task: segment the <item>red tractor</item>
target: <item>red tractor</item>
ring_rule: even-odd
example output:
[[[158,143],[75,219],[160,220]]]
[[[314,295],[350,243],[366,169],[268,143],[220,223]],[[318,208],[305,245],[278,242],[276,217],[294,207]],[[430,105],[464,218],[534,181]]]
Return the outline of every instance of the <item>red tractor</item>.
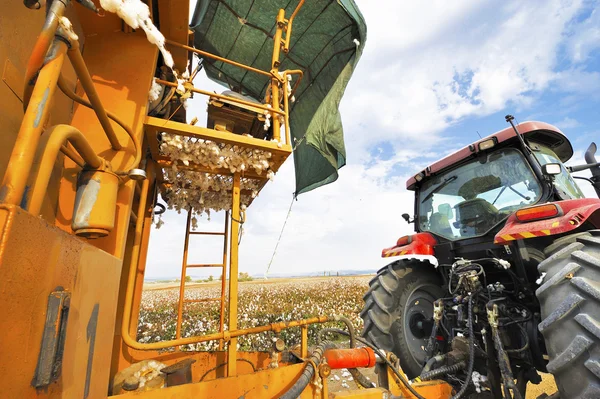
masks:
[[[382,257],[398,257],[395,261],[378,271],[365,297],[363,336],[377,346],[397,355],[407,376],[419,380],[444,379],[456,388],[456,397],[524,398],[527,382],[540,383],[538,371],[553,373],[562,398],[600,398],[600,199],[585,199],[574,178],[589,180],[600,198],[600,164],[595,160],[596,145],[592,142],[585,155],[586,165],[568,167],[563,164],[573,156],[573,148],[565,135],[554,126],[539,122],[526,122],[515,127],[509,114],[510,127],[478,141],[431,165],[408,180],[407,188],[415,192],[415,216],[401,215],[410,223],[414,223],[416,234],[400,237],[395,246],[383,250]],[[570,172],[591,169],[592,178],[573,177]]]

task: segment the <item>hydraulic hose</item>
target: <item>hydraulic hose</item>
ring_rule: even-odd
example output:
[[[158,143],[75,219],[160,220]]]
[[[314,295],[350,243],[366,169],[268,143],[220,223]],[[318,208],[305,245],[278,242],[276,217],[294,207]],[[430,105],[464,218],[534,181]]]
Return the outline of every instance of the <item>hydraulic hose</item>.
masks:
[[[438,355],[431,357],[426,363],[422,371],[420,376],[422,380],[423,378],[424,373],[429,372],[433,366],[434,364],[439,363],[445,360],[446,356],[447,355]]]
[[[461,361],[455,364],[443,366],[439,368],[435,369],[431,371],[427,371],[421,374],[420,377],[422,381],[432,380],[451,373],[455,373],[465,368],[466,366],[466,361]]]
[[[286,392],[279,399],[294,399],[298,398],[312,379],[316,372],[313,364],[317,366],[320,364],[325,350],[335,348],[335,344],[329,341],[325,341],[320,344],[317,347],[312,353],[310,357],[311,362],[308,362],[302,374],[295,384]]]
[[[349,368],[348,370],[354,380],[364,388],[374,388],[374,383],[369,380],[356,368]],[[350,320],[343,316],[335,316],[335,319],[345,324],[348,330],[350,344],[350,348],[355,348],[355,332],[354,327]]]
[[[469,294],[468,309],[468,320],[469,342],[469,361],[466,378],[465,382],[458,393],[451,399],[460,399],[465,393],[471,381],[474,366],[475,356],[475,342],[473,328],[473,321],[472,308],[473,296]]]

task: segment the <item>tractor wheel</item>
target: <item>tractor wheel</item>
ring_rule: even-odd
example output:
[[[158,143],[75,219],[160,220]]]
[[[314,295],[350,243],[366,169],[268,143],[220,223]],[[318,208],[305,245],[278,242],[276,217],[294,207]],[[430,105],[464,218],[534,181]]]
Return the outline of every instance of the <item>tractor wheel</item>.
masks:
[[[535,292],[541,304],[542,321],[539,325],[539,330],[543,334],[550,359],[546,369],[554,375],[561,398],[600,398],[600,230],[594,230],[586,234],[576,234],[558,239],[545,252],[550,256],[538,265],[539,273],[546,273],[543,284]]]
[[[379,270],[376,277],[371,280],[369,284],[370,288],[364,297],[365,305],[360,314],[364,322],[363,337],[376,346],[381,349],[395,353],[399,358],[402,369],[411,379],[419,375],[424,364],[425,356],[424,348],[431,333],[433,313],[433,302],[443,296],[442,283],[441,278],[429,264],[416,260],[399,260]]]

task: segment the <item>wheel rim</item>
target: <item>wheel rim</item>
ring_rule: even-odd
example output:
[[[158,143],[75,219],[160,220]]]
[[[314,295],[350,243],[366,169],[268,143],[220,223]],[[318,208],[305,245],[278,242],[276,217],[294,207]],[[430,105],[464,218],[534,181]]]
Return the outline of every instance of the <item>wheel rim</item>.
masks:
[[[425,348],[433,327],[433,302],[439,298],[434,293],[440,289],[438,286],[430,285],[421,285],[411,292],[402,318],[404,339],[411,355],[414,361],[419,365],[423,365],[425,360]]]

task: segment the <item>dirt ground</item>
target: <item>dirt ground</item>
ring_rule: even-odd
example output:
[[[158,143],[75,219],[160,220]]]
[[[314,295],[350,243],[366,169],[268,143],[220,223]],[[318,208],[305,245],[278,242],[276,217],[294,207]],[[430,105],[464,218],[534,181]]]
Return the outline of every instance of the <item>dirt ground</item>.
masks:
[[[357,385],[353,380],[351,375],[345,370],[333,370],[328,382],[329,392],[338,392],[353,389],[357,389]],[[557,391],[553,376],[549,374],[541,374],[542,378],[542,382],[538,385],[528,384],[526,399],[536,399],[544,393],[549,395]],[[377,383],[377,375],[372,367],[372,369],[360,369],[363,374],[373,382]]]

